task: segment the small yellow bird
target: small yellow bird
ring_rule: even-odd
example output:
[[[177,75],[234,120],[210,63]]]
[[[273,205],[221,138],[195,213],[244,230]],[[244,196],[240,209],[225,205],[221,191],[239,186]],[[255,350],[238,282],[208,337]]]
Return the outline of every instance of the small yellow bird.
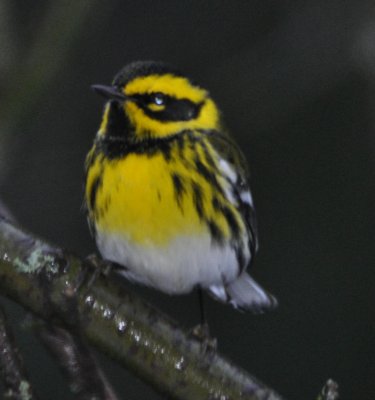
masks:
[[[107,98],[101,124],[86,160],[86,173],[85,200],[90,225],[100,252],[105,259],[121,265],[120,272],[129,279],[172,295],[187,293],[196,287],[206,290],[215,298],[238,308],[259,312],[277,305],[276,299],[257,284],[246,271],[254,258],[258,245],[255,211],[248,183],[248,176],[244,157],[223,127],[219,109],[207,91],[170,66],[160,62],[142,61],[129,64],[117,74],[110,86],[94,85],[93,89]]]

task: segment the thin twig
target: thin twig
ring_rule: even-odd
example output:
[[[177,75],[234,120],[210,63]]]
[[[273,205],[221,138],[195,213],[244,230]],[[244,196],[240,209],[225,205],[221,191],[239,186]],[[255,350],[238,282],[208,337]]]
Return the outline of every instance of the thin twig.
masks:
[[[328,379],[323,388],[317,400],[337,400],[339,399],[338,384],[334,381],[332,379]]]

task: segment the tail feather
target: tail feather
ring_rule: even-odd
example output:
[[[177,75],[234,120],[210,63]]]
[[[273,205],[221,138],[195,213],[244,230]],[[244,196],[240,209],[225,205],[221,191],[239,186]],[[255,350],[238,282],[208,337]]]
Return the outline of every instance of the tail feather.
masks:
[[[226,286],[210,286],[209,291],[215,298],[221,301],[230,303],[235,308],[251,311],[255,313],[261,313],[266,310],[275,308],[278,304],[277,299],[261,287],[251,276],[246,273],[242,273],[237,279]]]

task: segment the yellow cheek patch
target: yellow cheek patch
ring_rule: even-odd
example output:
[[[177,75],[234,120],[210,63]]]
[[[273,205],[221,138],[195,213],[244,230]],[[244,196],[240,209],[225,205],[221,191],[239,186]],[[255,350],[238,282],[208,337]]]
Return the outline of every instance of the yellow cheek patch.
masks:
[[[186,98],[196,103],[202,102],[208,95],[207,91],[201,88],[192,85],[187,78],[177,77],[171,74],[166,74],[164,75],[151,75],[144,77],[140,77],[133,80],[127,84],[123,91],[126,95],[130,96],[136,94],[156,93],[159,92],[180,99]]]

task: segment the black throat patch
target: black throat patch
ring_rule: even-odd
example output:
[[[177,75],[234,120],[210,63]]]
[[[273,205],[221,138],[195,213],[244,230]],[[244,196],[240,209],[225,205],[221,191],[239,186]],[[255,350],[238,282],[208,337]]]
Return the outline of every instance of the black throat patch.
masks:
[[[181,131],[175,134],[165,137],[157,138],[147,137],[143,139],[137,139],[133,133],[127,134],[120,136],[109,135],[107,134],[96,139],[95,143],[96,152],[104,154],[107,158],[112,160],[125,157],[129,154],[135,153],[138,154],[145,154],[149,156],[152,156],[159,152],[163,154],[164,158],[169,162],[172,146],[175,144],[181,146],[185,136],[191,134],[191,131]]]
[[[108,115],[108,122],[107,122],[105,135],[106,137],[122,139],[129,139],[133,136],[134,138],[134,130],[120,103],[114,100],[110,101]]]

